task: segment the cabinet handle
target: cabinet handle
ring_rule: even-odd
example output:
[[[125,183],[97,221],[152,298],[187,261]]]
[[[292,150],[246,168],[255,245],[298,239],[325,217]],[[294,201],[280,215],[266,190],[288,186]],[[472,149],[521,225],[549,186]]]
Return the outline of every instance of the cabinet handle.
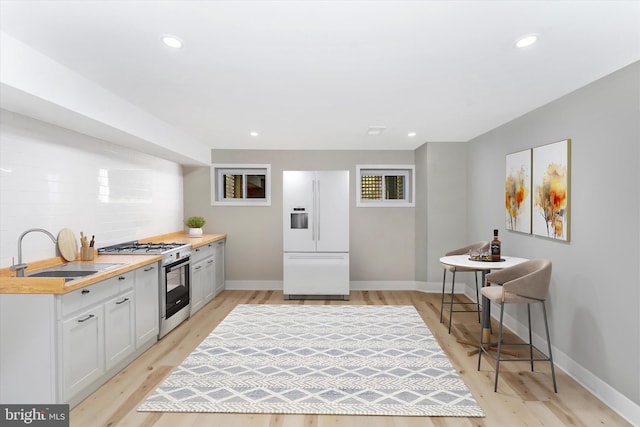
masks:
[[[91,314],[86,317],[82,319],[78,319],[78,323],[82,323],[96,316],[92,314]]]
[[[198,266],[193,269],[196,270],[203,268],[202,267],[202,266]]]
[[[119,280],[124,280],[127,278],[123,276],[119,276],[118,279]]]
[[[90,290],[86,289],[83,289],[81,292],[81,294],[86,294],[90,293]]]
[[[155,267],[148,267],[144,269],[145,272],[150,271],[155,269]]]
[[[206,263],[210,264],[214,262],[213,258],[212,260],[210,260]]]
[[[195,252],[199,252],[200,250],[201,249],[197,248],[196,247]]]
[[[181,300],[177,300],[175,304],[177,305],[181,303],[182,301]]]
[[[127,298],[122,299],[124,300],[118,301],[117,300],[116,305],[119,305],[128,301],[129,299]]]

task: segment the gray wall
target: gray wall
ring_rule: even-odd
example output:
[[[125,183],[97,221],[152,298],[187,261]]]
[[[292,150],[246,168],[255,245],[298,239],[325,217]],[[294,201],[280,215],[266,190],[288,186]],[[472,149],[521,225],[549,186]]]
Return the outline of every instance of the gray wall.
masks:
[[[415,248],[416,268],[415,275],[417,283],[428,283],[420,288],[433,292],[439,288],[442,278],[442,268],[438,259],[448,251],[467,245],[467,160],[468,144],[463,142],[428,142],[415,150],[417,184],[416,209],[416,244]]]
[[[223,232],[228,234],[226,266],[227,279],[239,281],[282,281],[282,170],[350,170],[351,199],[350,214],[350,249],[351,281],[414,281],[414,217],[415,208],[359,208],[355,206],[355,164],[414,164],[414,150],[371,151],[255,150],[212,150],[212,163],[271,163],[272,198],[270,207],[244,207],[210,206],[209,168],[185,168],[184,181],[185,216],[200,215],[206,218],[205,232]]]
[[[552,259],[553,269],[549,303],[552,341],[559,351],[556,358],[592,389],[599,387],[593,375],[638,404],[640,400],[640,195],[639,159],[640,131],[640,63],[636,63],[477,138],[469,142],[467,189],[469,211],[474,213],[467,216],[467,240],[485,239],[493,227],[500,225],[504,253],[530,258],[539,257]],[[571,241],[567,244],[504,230],[504,200],[505,154],[561,140],[571,137]],[[510,310],[509,314],[526,325],[526,311]],[[542,325],[538,322],[537,333],[543,335]]]

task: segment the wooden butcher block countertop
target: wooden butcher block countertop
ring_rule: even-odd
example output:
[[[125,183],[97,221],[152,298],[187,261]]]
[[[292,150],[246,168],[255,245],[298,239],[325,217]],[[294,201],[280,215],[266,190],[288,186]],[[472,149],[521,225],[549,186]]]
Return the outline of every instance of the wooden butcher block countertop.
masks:
[[[36,277],[15,277],[15,273],[8,268],[0,269],[0,294],[63,294],[110,278],[161,260],[162,255],[96,255],[93,261],[86,261],[86,263],[115,263],[123,265],[108,270],[66,282],[64,278]],[[190,244],[195,248],[226,238],[227,234],[207,234],[194,239],[183,232],[175,232],[167,234],[139,240],[141,242],[172,242]],[[35,271],[64,264],[65,260],[60,257],[40,261],[30,262],[25,275]],[[79,254],[75,262],[80,262]]]
[[[141,239],[138,241],[143,243],[166,242],[190,244],[192,248],[196,248],[220,240],[224,239],[228,236],[225,234],[205,234],[200,237],[191,237],[184,232],[176,232],[158,236],[147,239]]]

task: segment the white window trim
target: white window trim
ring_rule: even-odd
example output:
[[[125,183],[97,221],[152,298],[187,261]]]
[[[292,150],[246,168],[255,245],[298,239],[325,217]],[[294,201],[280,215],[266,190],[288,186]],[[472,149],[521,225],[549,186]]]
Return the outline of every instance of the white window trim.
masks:
[[[385,165],[356,165],[356,207],[415,207],[415,165],[383,164]],[[390,171],[400,171],[404,173],[408,173],[409,177],[408,183],[409,187],[407,192],[408,198],[407,200],[378,200],[374,201],[366,200],[362,200],[362,170],[373,170],[381,172]]]
[[[211,206],[271,206],[271,164],[228,164],[216,163],[211,165],[210,170],[211,194]],[[236,172],[243,173],[252,169],[265,171],[265,199],[245,199],[229,200],[231,199],[222,200],[219,196],[222,192],[220,186],[224,184],[219,182],[219,176],[221,171],[235,170]]]

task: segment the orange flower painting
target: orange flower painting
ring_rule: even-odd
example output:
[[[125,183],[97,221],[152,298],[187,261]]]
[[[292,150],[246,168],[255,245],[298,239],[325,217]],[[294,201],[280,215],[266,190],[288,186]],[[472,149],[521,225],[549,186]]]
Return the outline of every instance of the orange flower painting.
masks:
[[[531,150],[526,150],[520,152],[507,155],[507,172],[505,182],[505,199],[506,221],[505,225],[507,230],[531,233],[531,225],[530,219],[531,215],[530,186]]]
[[[563,141],[534,149],[534,194],[535,202],[534,223],[534,234],[561,240],[568,240],[568,234],[569,182],[569,140]]]

